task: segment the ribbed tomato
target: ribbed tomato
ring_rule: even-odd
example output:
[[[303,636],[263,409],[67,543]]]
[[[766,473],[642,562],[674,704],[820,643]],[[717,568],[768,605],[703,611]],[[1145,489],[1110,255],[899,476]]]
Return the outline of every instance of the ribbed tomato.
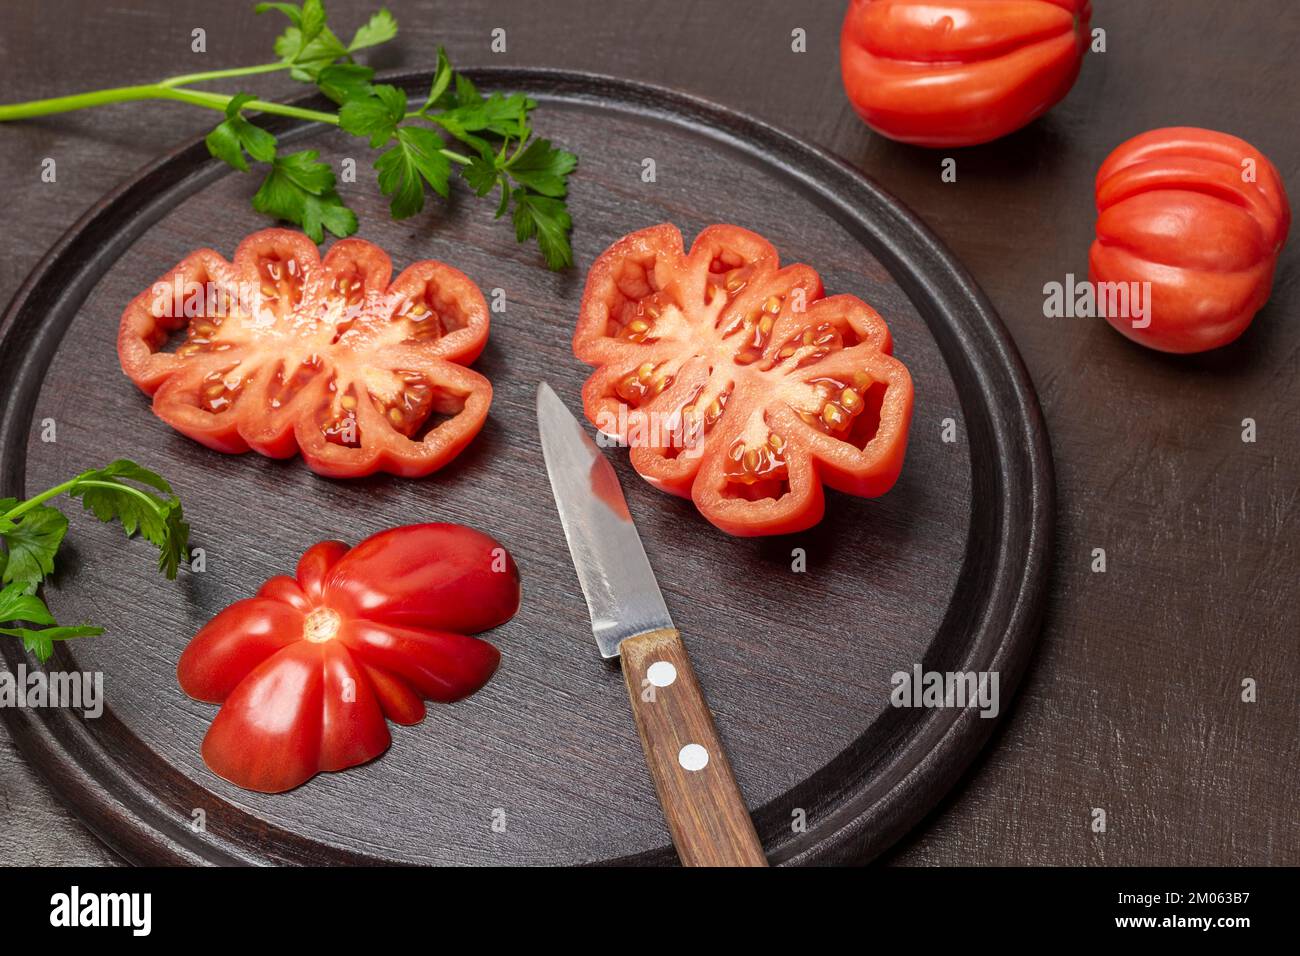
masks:
[[[868,498],[885,493],[897,480],[905,452],[913,398],[912,382],[906,368],[891,356],[891,338],[885,323],[870,306],[849,294],[824,298],[819,274],[804,264],[780,268],[776,250],[764,238],[736,226],[714,225],[701,232],[687,255],[678,229],[666,223],[625,236],[597,258],[589,273],[573,344],[576,356],[597,368],[583,389],[585,412],[598,429],[631,445],[631,463],[644,478],[664,490],[691,498],[708,521],[732,535],[764,535],[797,531],[817,523],[823,515],[823,485]]]
[[[421,477],[446,464],[467,445],[483,426],[493,393],[487,379],[463,366],[478,357],[488,337],[488,312],[481,292],[461,272],[435,261],[416,262],[391,283],[390,258],[374,244],[351,238],[336,243],[322,261],[315,244],[298,232],[270,228],[246,237],[230,264],[209,248],[192,254],[129,304],[121,319],[118,346],[122,369],[153,400],[154,413],[177,430],[217,451],[236,453],[251,449],[278,459],[300,452],[311,470],[333,477],[353,477],[379,471]],[[174,351],[165,351],[169,335],[185,327],[186,338]]]
[[[1288,235],[1291,215],[1285,189],[1275,166],[1251,144],[1227,134],[1197,128],[1179,127],[1148,131],[1120,145],[1103,163],[1096,178],[1097,237],[1090,250],[1090,279],[1095,283],[1151,282],[1147,314],[1135,322],[1131,316],[1106,314],[1109,323],[1130,339],[1157,350],[1179,353],[1199,352],[1225,345],[1241,335],[1270,295],[1277,257]]]
[[[456,524],[423,524],[392,529],[372,536],[351,549],[340,541],[319,542],[301,557],[295,578],[280,576],[268,580],[254,597],[238,601],[213,618],[191,641],[178,662],[181,689],[195,699],[223,704],[203,742],[202,755],[213,772],[243,788],[274,793],[298,786],[318,772],[339,770],[369,761],[386,750],[391,740],[385,720],[414,725],[425,716],[422,699],[451,703],[479,690],[493,674],[501,656],[490,643],[468,635],[494,627],[514,616],[521,598],[518,570],[505,549],[489,536]]]
[[[1091,7],[1089,0],[852,0],[841,33],[841,68],[844,87],[856,111],[871,128],[892,139],[930,147],[974,145],[996,139],[1022,127],[1050,109],[1068,93],[1077,78],[1088,42]]]

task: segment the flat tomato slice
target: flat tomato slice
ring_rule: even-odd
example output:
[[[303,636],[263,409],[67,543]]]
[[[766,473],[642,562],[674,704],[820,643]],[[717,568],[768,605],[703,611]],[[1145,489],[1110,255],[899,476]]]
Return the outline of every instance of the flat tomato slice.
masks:
[[[494,646],[469,634],[503,623],[517,611],[521,594],[517,567],[503,547],[487,535],[459,525],[429,524],[397,528],[372,536],[351,549],[338,540],[318,543],[302,556],[295,577],[279,576],[268,581],[253,598],[238,601],[213,618],[186,647],[177,666],[181,688],[194,699],[223,704],[202,744],[203,759],[216,774],[246,789],[275,793],[298,786],[318,772],[338,770],[369,761],[388,749],[390,738],[385,719],[404,724],[418,723],[425,715],[424,699],[451,703],[479,690],[493,674],[501,657]]]
[[[844,87],[853,107],[870,127],[895,140],[931,147],[975,145],[1001,137],[1031,122],[1066,96],[1077,78],[1089,38],[1090,0],[851,0],[841,32],[841,68]]]
[[[322,261],[315,245],[298,232],[270,228],[246,237],[229,264],[212,250],[196,251],[128,305],[121,320],[118,347],[122,370],[153,400],[154,413],[178,431],[218,451],[237,453],[252,449],[271,457],[290,457],[300,451],[311,470],[333,477],[351,477],[384,471],[406,476],[424,476],[452,460],[482,428],[492,398],[490,382],[464,366],[480,355],[489,333],[488,311],[480,291],[461,272],[435,261],[416,262],[390,283],[391,262],[382,249],[359,239],[337,241]],[[164,350],[170,335],[185,329],[185,341],[172,351]]]
[[[712,226],[701,232],[687,255],[678,229],[665,224],[628,235],[606,250],[591,267],[574,338],[575,355],[597,368],[582,390],[586,415],[599,429],[629,444],[631,463],[644,478],[664,490],[692,498],[709,522],[734,535],[763,535],[797,531],[818,523],[824,512],[822,484],[859,496],[878,496],[894,485],[902,465],[914,395],[907,369],[893,357],[889,331],[880,316],[861,300],[845,294],[824,299],[820,277],[805,264],[780,268],[776,251],[763,237],[734,226]]]
[[[1226,345],[1241,335],[1270,296],[1277,258],[1290,230],[1290,210],[1285,189],[1276,168],[1263,154],[1240,138],[1209,130],[1185,127],[1150,130],[1118,146],[1101,166],[1096,179],[1097,237],[1090,250],[1090,279],[1105,284],[1151,283],[1145,316],[1112,314],[1108,305],[1105,316],[1111,325],[1130,339],[1157,350],[1179,353],[1198,352]]]

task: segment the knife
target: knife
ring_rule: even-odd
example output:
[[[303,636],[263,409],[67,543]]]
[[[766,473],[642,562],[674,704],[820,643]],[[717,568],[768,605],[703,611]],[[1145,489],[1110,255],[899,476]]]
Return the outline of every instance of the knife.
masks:
[[[597,645],[603,658],[621,657],[622,670],[645,755],[672,838],[682,863],[688,866],[764,866],[768,865],[680,635],[674,626],[639,537],[613,467],[555,393],[544,381],[539,385],[537,403],[540,436],[544,458],[563,528],[590,614]]]

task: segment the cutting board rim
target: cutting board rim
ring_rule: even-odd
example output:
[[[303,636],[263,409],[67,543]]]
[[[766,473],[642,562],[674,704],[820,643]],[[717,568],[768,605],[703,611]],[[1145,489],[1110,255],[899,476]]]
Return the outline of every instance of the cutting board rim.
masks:
[[[883,755],[858,753],[852,745],[801,785],[833,792],[838,808],[809,832],[767,847],[774,864],[857,863],[876,857],[921,820],[955,784],[1004,717],[1036,643],[1046,600],[1055,503],[1054,475],[1048,434],[1032,382],[1007,330],[968,272],[918,218],[871,179],[827,152],[740,112],[679,91],[592,73],[528,68],[476,68],[463,71],[481,88],[521,90],[540,99],[582,101],[686,127],[778,167],[855,229],[910,298],[934,337],[958,388],[971,448],[971,488],[976,502],[961,575],[943,623],[970,631],[962,657],[942,669],[1000,671],[1002,698],[999,718],[983,720],[974,709],[930,709],[901,747]],[[320,859],[314,841],[260,822],[234,835],[195,831],[152,793],[143,768],[126,765],[100,745],[79,718],[66,711],[3,708],[0,716],[25,757],[94,833],[128,861],[155,864],[314,862],[365,864],[387,861],[333,847]],[[197,189],[229,171],[209,155],[200,135],[160,157],[98,202],[61,237],[26,279],[0,319],[0,380],[15,383],[0,409],[0,496],[23,494],[27,439],[41,381],[67,327],[40,321],[54,309],[67,309],[68,320],[115,259],[106,235],[134,241],[155,198],[177,188]],[[286,141],[311,136],[314,124],[268,116],[264,125]],[[430,71],[401,71],[378,78],[413,91],[430,82]],[[660,848],[609,863],[664,862],[672,853]],[[28,660],[15,641],[0,642],[9,668]],[[287,101],[307,108],[329,105],[318,94]],[[995,456],[974,453],[977,445],[993,447]]]

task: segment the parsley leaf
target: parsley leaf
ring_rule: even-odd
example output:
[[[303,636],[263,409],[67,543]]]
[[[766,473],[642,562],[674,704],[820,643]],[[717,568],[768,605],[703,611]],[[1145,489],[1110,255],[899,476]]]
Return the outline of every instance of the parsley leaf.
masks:
[[[552,148],[550,142],[544,139],[533,139],[524,151],[508,164],[509,175],[517,182],[545,196],[555,198],[563,197],[567,191],[566,178],[577,166],[577,157],[572,153]]]
[[[210,153],[240,171],[248,171],[248,165],[244,156],[245,152],[257,162],[271,162],[275,155],[277,140],[272,134],[246,120],[240,112],[245,103],[256,99],[252,94],[242,93],[233,98],[225,109],[226,119],[208,134],[205,141]]]
[[[309,150],[276,157],[270,171],[252,200],[254,207],[260,212],[299,224],[314,242],[323,242],[323,229],[327,229],[336,236],[344,237],[356,231],[357,221],[354,213],[344,204],[335,191],[335,175],[329,165],[317,161],[318,152]]]
[[[290,183],[296,188],[314,195],[319,195],[333,188],[335,183],[333,171],[328,164],[317,161],[318,152],[310,150],[305,150],[283,156],[277,157],[274,165],[277,173],[285,182]]]
[[[307,194],[303,198],[303,211],[300,223],[305,233],[319,244],[323,239],[323,230],[327,230],[335,236],[341,238],[351,235],[357,231],[358,223],[355,213],[343,203],[336,193],[332,191],[319,196]]]
[[[384,43],[394,38],[398,31],[397,21],[387,9],[381,8],[378,12],[372,15],[367,23],[358,29],[348,47],[348,52],[352,52]]]
[[[357,136],[369,137],[371,147],[376,148],[386,143],[393,137],[397,125],[406,114],[407,97],[403,91],[392,86],[380,84],[372,87],[370,97],[350,99],[342,105],[339,115],[340,125],[343,130]]]
[[[352,63],[336,63],[322,69],[316,79],[317,86],[325,95],[336,103],[342,104],[352,99],[363,98],[370,95],[372,90],[370,81],[373,77],[374,70],[363,65]]]
[[[261,14],[272,10],[279,11],[289,18],[293,26],[301,26],[302,18],[301,8],[298,4],[285,2],[263,2],[255,5],[254,10],[255,14]]]
[[[17,637],[23,640],[25,648],[43,662],[53,654],[53,641],[101,634],[103,629],[89,626],[58,627],[53,616],[40,598],[28,592],[17,582],[0,589],[0,622],[16,623],[25,622],[39,628],[6,626],[0,628],[0,634]]]
[[[314,82],[322,70],[348,55],[348,50],[326,24],[325,13],[321,0],[306,0],[301,6],[288,3],[260,3],[254,9],[258,14],[274,10],[285,14],[292,24],[275,41],[274,50],[284,63],[291,66],[290,74],[296,80]]]
[[[478,196],[486,196],[497,184],[500,178],[496,165],[492,160],[480,156],[472,158],[469,164],[462,167],[461,172],[462,176]]]
[[[15,582],[4,587],[0,592],[0,621],[9,622],[22,621],[43,626],[55,624],[53,616],[40,598],[23,588],[19,583]]]
[[[53,655],[53,641],[95,636],[103,634],[103,629],[95,626],[56,626],[37,629],[18,627],[0,627],[0,634],[21,638],[26,650],[33,654],[43,663]]]
[[[549,267],[557,270],[573,263],[569,237],[573,222],[562,199],[567,193],[567,178],[578,165],[576,155],[554,147],[548,139],[533,138],[528,118],[537,102],[524,95],[493,93],[484,98],[469,78],[450,69],[440,48],[438,66],[430,93],[417,115],[442,128],[453,138],[470,147],[478,155],[459,159],[462,177],[478,197],[488,196],[499,184],[502,192],[497,214],[498,219],[514,204],[513,220],[520,243],[536,237]],[[513,155],[506,156],[512,144],[516,147]]]
[[[84,507],[102,521],[119,521],[129,537],[139,533],[159,549],[159,567],[169,579],[176,576],[181,561],[188,556],[189,525],[184,521],[181,503],[166,480],[130,460],[120,459],[101,469],[92,469],[27,500],[0,499],[0,537],[7,551],[0,552],[3,586],[0,590],[0,625],[0,634],[21,638],[26,649],[45,662],[52,653],[55,641],[101,634],[103,629],[88,625],[60,627],[35,589],[53,571],[56,554],[69,526],[65,515],[44,503],[63,493],[82,500]],[[25,623],[32,626],[10,626]]]
[[[68,529],[68,519],[55,508],[41,505],[26,512],[14,526],[3,533],[8,552],[8,559],[0,579],[4,585],[18,584],[30,594],[41,581],[54,570],[54,557]]]
[[[439,45],[437,64],[433,81],[428,95],[424,104],[418,112],[423,113],[430,109],[441,99],[448,88],[453,77],[453,72],[443,47]]]
[[[485,99],[479,95],[471,82],[461,74],[456,74],[456,106],[436,114],[427,114],[429,119],[441,125],[456,138],[481,150],[485,143],[484,139],[471,134],[482,132],[504,138],[525,139],[529,133],[527,115],[535,106],[536,102],[518,93],[507,96],[495,92]]]
[[[301,9],[301,14],[297,25],[300,30],[300,36],[303,44],[309,44],[319,36],[325,28],[326,18],[322,0],[305,0]]]
[[[276,51],[286,62],[293,64],[289,74],[296,80],[313,83],[323,69],[333,64],[347,52],[338,38],[328,28],[304,46],[300,36],[294,37],[299,32],[294,28],[288,28],[282,38],[283,42],[277,40]]]
[[[81,499],[85,508],[103,522],[119,520],[129,538],[138,532],[159,549],[159,567],[169,579],[174,579],[179,565],[188,555],[189,525],[184,521],[181,504],[166,481],[156,474],[128,460],[120,459],[101,469],[85,472],[76,479],[67,494]],[[164,498],[127,482],[144,485],[163,493]]]
[[[396,130],[396,141],[393,147],[380,155],[375,163],[381,192],[390,198],[390,210],[395,219],[407,218],[419,212],[424,206],[424,182],[445,199],[449,194],[450,161],[442,152],[443,142],[435,132],[424,127],[404,126]]]
[[[533,194],[522,188],[513,190],[514,210],[512,220],[515,226],[518,241],[523,242],[535,235],[548,267],[555,271],[572,265],[572,252],[567,234],[572,228],[571,218],[563,200]]]
[[[466,76],[457,72],[454,78],[455,82],[454,100],[459,107],[469,107],[481,102],[482,98],[473,82]]]

